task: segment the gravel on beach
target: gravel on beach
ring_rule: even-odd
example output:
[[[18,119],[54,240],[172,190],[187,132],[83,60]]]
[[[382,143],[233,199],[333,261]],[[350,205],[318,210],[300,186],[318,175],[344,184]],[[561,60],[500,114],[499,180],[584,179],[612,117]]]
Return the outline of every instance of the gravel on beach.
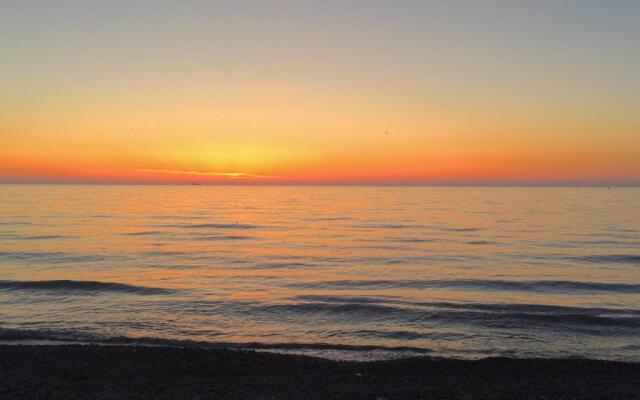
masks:
[[[576,359],[524,359],[490,358],[475,361],[432,358],[427,357],[386,361],[358,362],[334,361],[318,358],[260,352],[231,350],[131,346],[61,345],[57,346],[3,345],[0,349],[0,399],[258,399],[358,399],[387,400],[422,399],[549,399],[640,399],[640,364]]]

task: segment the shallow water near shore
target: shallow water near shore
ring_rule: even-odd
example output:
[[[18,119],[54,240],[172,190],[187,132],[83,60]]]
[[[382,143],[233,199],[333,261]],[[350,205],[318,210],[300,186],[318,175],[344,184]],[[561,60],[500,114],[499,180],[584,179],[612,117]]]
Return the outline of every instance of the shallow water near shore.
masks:
[[[168,186],[0,185],[0,342],[37,341],[243,347],[353,359],[384,358],[418,354],[470,358],[499,355],[517,357],[583,357],[640,362],[640,188],[540,188]]]

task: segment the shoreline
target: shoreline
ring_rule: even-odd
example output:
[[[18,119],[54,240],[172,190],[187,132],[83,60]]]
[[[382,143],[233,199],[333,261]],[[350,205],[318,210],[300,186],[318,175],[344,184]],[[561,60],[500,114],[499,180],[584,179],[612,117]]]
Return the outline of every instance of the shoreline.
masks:
[[[530,359],[490,358],[471,360],[423,357],[380,361],[336,361],[315,357],[243,350],[207,349],[125,345],[0,345],[0,398],[8,400],[19,399],[59,399],[78,398],[101,399],[382,399],[388,400],[420,398],[433,399],[640,399],[640,363],[578,359]]]

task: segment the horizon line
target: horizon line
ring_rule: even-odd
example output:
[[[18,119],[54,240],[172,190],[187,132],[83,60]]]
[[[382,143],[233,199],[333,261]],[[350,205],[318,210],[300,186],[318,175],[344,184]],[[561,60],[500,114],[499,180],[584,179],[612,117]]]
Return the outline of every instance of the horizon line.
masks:
[[[624,187],[635,188],[640,187],[640,182],[600,181],[530,182],[515,181],[511,182],[387,182],[382,181],[374,182],[338,182],[334,181],[320,182],[203,182],[160,182],[138,181],[16,181],[12,180],[8,181],[0,180],[0,185],[49,185],[107,186],[293,186],[362,187]]]

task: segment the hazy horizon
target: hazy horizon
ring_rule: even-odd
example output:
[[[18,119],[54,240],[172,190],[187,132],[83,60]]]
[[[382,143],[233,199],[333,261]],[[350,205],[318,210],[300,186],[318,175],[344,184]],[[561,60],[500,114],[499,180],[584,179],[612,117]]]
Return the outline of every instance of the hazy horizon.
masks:
[[[147,182],[127,181],[10,181],[0,181],[0,185],[93,185],[136,186],[300,186],[371,187],[469,187],[506,188],[513,187],[534,188],[538,187],[543,188],[612,188],[616,187],[623,188],[640,188],[640,182],[477,182],[376,182],[343,182],[339,181],[333,182],[220,182],[165,182],[151,181]]]

